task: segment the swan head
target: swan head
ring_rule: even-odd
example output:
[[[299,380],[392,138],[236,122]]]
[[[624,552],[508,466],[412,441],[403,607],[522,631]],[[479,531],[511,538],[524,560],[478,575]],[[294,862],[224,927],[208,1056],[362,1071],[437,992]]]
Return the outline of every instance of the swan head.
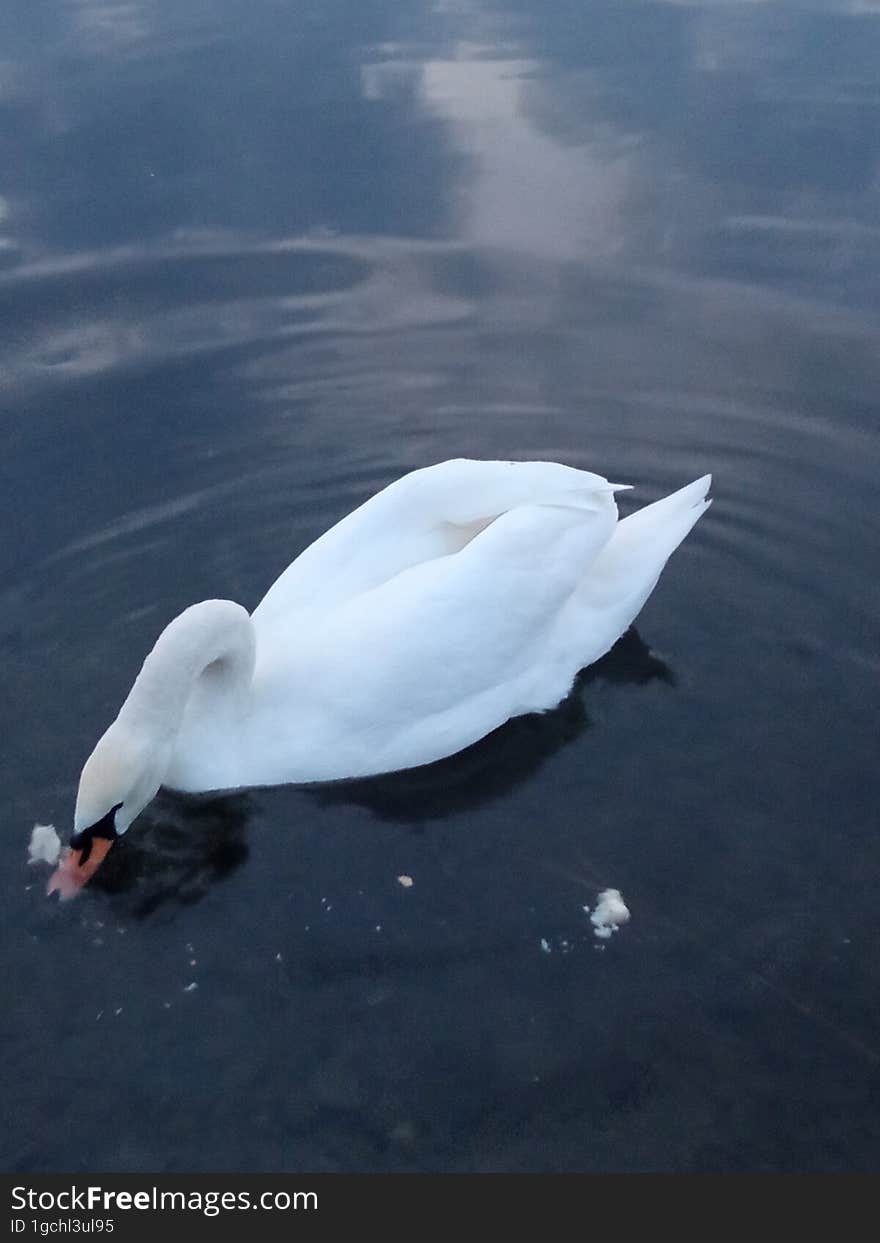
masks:
[[[62,899],[73,897],[95,873],[112,846],[159,790],[168,759],[166,748],[151,746],[117,719],[102,737],[82,769],[75,808],[74,827],[69,849],[50,879],[47,892],[59,891]]]

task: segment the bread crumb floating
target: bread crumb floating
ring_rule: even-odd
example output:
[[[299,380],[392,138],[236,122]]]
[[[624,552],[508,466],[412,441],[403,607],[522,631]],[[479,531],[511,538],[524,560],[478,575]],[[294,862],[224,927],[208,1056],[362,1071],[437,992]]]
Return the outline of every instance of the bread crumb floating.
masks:
[[[58,862],[61,850],[61,842],[53,825],[35,824],[32,833],[29,845],[29,864],[44,863],[54,867]]]
[[[620,891],[616,889],[610,888],[597,895],[597,904],[590,916],[591,922],[594,926],[594,933],[596,937],[605,940],[609,939],[620,927],[631,918],[630,912],[623,900]],[[584,911],[589,914],[590,908],[585,906]]]
[[[192,982],[187,985],[183,987],[182,991],[186,993],[190,993],[195,991],[198,987],[198,982]]]
[[[414,882],[412,877],[404,874],[397,877],[398,884],[407,889],[412,887]]]

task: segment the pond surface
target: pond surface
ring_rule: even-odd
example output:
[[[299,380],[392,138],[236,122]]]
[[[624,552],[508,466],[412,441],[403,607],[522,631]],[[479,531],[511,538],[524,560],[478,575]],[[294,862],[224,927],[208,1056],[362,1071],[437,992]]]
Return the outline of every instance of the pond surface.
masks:
[[[877,3],[640,4],[619,0],[42,0],[13,0],[0,17],[0,310],[3,801],[3,1168],[36,1171],[847,1170],[877,1168],[880,1094],[876,701],[878,667],[877,409],[880,389],[880,24]],[[45,873],[25,860],[35,821],[70,831],[79,768],[117,709],[161,627],[190,602],[219,595],[253,606],[296,553],[353,507],[406,470],[454,456],[558,459],[635,485],[625,511],[713,470],[715,505],[676,554],[632,631],[554,713],[515,721],[469,752],[423,771],[329,788],[272,788],[218,799],[160,795],[79,901],[61,906],[44,898]],[[583,910],[608,885],[622,890],[632,921],[600,945]]]

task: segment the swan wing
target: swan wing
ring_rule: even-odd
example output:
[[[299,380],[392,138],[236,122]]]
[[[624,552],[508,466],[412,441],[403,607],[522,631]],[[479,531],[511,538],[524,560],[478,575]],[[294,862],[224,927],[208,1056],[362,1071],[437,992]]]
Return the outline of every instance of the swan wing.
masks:
[[[600,476],[556,463],[483,461],[456,459],[412,472],[377,493],[303,551],[279,577],[252,615],[260,639],[264,642],[291,617],[307,612],[324,612],[393,578],[407,568],[457,553],[501,515],[520,506],[546,502],[555,498],[577,498],[576,505],[602,505],[614,487]]]
[[[259,660],[254,686],[253,730],[247,749],[248,783],[326,779],[367,775],[426,763],[464,748],[518,713],[552,706],[563,697],[583,662],[570,636],[559,634],[559,623],[568,602],[615,529],[617,513],[610,487],[564,487],[545,503],[519,504],[499,516],[458,551],[418,562],[375,587],[352,596],[311,625],[294,626],[286,645],[273,644],[271,656]]]

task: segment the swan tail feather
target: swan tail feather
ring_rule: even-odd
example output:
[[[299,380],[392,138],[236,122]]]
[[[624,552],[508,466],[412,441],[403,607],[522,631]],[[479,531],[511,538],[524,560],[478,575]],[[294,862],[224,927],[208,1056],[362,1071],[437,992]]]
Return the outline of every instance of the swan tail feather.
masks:
[[[630,624],[653,588],[667,560],[713,502],[707,497],[712,475],[707,475],[632,514],[618,522],[611,538],[593,562],[581,595],[584,603],[593,604],[632,601],[636,609],[626,623]]]
[[[640,548],[651,552],[667,549],[665,556],[669,556],[689,532],[711,503],[707,496],[712,480],[711,475],[706,475],[671,494],[633,513],[620,521],[611,542],[632,553],[637,553]]]

